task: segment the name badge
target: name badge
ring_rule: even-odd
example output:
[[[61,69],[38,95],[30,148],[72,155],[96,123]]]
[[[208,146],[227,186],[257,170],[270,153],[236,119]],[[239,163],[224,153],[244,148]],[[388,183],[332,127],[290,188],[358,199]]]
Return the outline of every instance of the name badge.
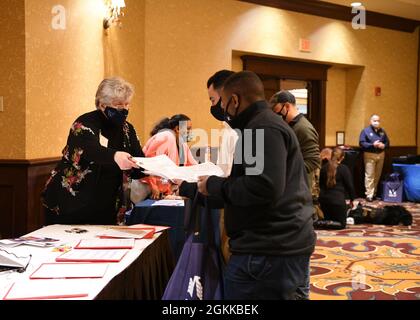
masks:
[[[100,135],[100,142],[101,146],[106,147],[107,149],[108,145],[108,139],[106,138],[101,134]]]

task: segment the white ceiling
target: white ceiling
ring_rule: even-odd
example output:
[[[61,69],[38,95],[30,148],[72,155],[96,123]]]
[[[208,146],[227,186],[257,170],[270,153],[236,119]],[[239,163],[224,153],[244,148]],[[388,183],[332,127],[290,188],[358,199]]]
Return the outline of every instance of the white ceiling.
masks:
[[[401,17],[420,21],[420,0],[356,0],[323,0],[323,1],[341,5],[348,6],[353,2],[361,2],[362,4],[368,11],[372,11]]]

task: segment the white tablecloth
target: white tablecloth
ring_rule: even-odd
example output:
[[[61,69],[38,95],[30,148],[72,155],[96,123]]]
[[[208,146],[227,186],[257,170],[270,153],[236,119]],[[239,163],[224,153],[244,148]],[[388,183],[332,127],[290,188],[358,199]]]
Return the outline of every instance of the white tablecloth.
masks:
[[[112,279],[123,271],[133,263],[149,245],[153,243],[160,235],[160,233],[156,233],[153,239],[144,239],[135,241],[135,247],[128,252],[119,263],[110,263],[104,278],[94,279],[65,279],[32,280],[28,278],[41,264],[55,262],[56,257],[63,254],[63,252],[54,252],[52,247],[41,248],[32,246],[23,245],[13,248],[6,248],[7,251],[23,257],[33,255],[29,265],[24,273],[10,272],[0,272],[0,299],[3,299],[13,283],[20,283],[20,281],[45,281],[46,284],[57,284],[65,281],[75,287],[81,288],[88,293],[88,296],[80,299],[89,300],[94,299]],[[64,232],[78,226],[53,225],[38,230],[27,235],[27,236],[46,237],[60,240],[55,246],[66,245],[73,247],[82,239],[97,239],[97,235],[101,234],[108,226],[79,226],[80,228],[88,230],[88,232],[79,234]],[[28,260],[21,259],[22,264]]]

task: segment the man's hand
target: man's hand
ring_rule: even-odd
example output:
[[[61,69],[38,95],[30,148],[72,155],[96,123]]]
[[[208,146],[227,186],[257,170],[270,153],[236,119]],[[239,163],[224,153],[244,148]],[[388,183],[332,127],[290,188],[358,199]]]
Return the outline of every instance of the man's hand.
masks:
[[[373,145],[375,148],[379,148],[380,142],[381,141],[377,140],[373,143]]]
[[[207,183],[209,176],[202,176],[198,178],[197,187],[198,187],[198,191],[203,194],[203,195],[208,196],[209,194],[207,190]]]
[[[378,148],[383,149],[385,149],[385,144],[381,142],[379,142],[378,147]]]
[[[114,156],[114,160],[117,164],[121,170],[129,170],[133,168],[137,168],[138,169],[139,167],[130,154],[125,152],[117,151]]]

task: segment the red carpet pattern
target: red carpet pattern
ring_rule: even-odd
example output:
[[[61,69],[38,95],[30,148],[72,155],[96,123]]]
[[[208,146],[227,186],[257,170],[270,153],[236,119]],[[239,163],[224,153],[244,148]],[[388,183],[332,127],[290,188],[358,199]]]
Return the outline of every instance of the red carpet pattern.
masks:
[[[413,214],[413,225],[409,227],[401,226],[361,225],[350,225],[344,230],[317,230],[318,238],[316,249],[311,259],[311,300],[368,300],[372,299],[391,300],[420,300],[420,204],[404,203],[403,205]],[[379,207],[393,204],[376,201],[368,206]]]

